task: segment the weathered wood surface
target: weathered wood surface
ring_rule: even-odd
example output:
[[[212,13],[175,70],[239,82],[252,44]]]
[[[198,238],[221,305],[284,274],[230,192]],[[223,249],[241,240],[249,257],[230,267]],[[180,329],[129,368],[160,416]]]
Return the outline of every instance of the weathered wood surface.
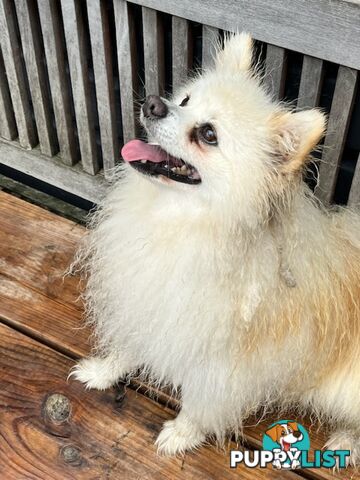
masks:
[[[81,165],[74,165],[70,170],[62,161],[62,157],[57,156],[52,158],[51,161],[36,148],[29,152],[22,150],[16,142],[11,142],[0,141],[0,163],[32,176],[49,184],[78,196],[91,202],[98,203],[103,197],[106,190],[107,184],[104,180],[103,175],[92,176],[83,172]]]
[[[345,143],[355,96],[358,72],[347,67],[340,66],[339,69],[333,98],[327,126],[327,134],[324,143],[323,152],[319,172],[319,180],[315,190],[316,195],[326,204],[331,203],[335,189],[342,155]]]
[[[74,358],[86,355],[89,351],[89,329],[82,328],[81,311],[76,300],[78,293],[78,277],[68,277],[62,283],[62,275],[72,260],[74,253],[84,233],[84,229],[47,211],[4,193],[0,191],[0,221],[4,229],[0,233],[0,319],[8,325],[17,329],[53,348]],[[216,467],[211,477],[212,466],[207,467],[207,458],[211,449],[202,449],[199,456],[191,456],[198,467],[204,469],[202,475],[196,478],[225,478],[230,470],[226,467],[227,457],[216,457],[223,471],[218,477]],[[244,431],[246,444],[253,448],[259,448],[263,432],[268,425],[277,419],[268,417],[259,424],[253,419],[249,420]],[[348,478],[349,471],[335,476],[325,469],[311,471],[307,469],[306,474],[309,478],[320,479]],[[316,425],[310,430],[312,448],[321,448],[326,440],[324,429],[317,431]],[[82,404],[88,393],[90,405],[94,398],[92,393],[84,392],[79,385],[76,390],[84,393],[77,397]],[[158,393],[136,382],[131,386],[151,395]],[[139,423],[146,423],[146,412],[142,413],[140,406],[136,414]],[[257,478],[258,471],[248,470],[250,476],[246,477],[247,472],[239,471],[243,478]],[[98,407],[96,402],[88,417],[97,418]],[[160,399],[164,403],[169,400],[165,392],[161,392]],[[140,440],[147,450],[153,443]],[[102,435],[103,422],[98,420],[100,425],[98,434]],[[296,419],[308,427],[308,420]],[[170,401],[169,405],[176,406],[176,401]],[[354,480],[360,479],[360,476],[353,475]],[[140,436],[147,435],[139,431]]]
[[[20,143],[22,147],[29,149],[37,144],[37,132],[34,120],[32,114],[31,98],[29,93],[25,74],[22,63],[22,59],[21,46],[17,34],[13,3],[9,0],[0,0],[0,41],[5,67],[10,89],[10,93],[14,112],[16,120]]]
[[[191,67],[192,44],[190,44],[189,23],[186,19],[179,18],[173,15],[172,20],[172,81],[173,91],[175,92],[183,85],[187,78],[188,72]]]
[[[286,53],[285,49],[269,44],[267,46],[265,68],[265,76],[264,81],[270,94],[271,93],[274,99],[277,100],[282,99],[284,92],[285,83],[286,75]]]
[[[136,99],[137,83],[138,85],[136,52],[135,31],[134,19],[129,10],[128,3],[124,0],[114,0],[114,11],[116,31],[116,36],[118,59],[118,64],[120,87],[123,139],[124,144],[136,136],[136,120],[134,107]]]
[[[164,69],[165,65],[164,50],[163,28],[159,13],[155,10],[144,7],[142,10],[143,26],[144,57],[145,67],[145,83],[146,95],[154,94],[155,95],[162,95],[164,92]]]
[[[360,50],[359,46],[360,30],[360,7],[358,1],[328,0],[315,0],[309,4],[309,0],[274,0],[270,2],[265,0],[207,0],[205,9],[203,0],[133,0],[132,2],[146,7],[152,8],[210,26],[230,31],[246,31],[252,34],[258,40],[353,68],[360,69]]]
[[[8,140],[12,140],[16,138],[18,134],[10,95],[9,87],[6,75],[1,48],[0,50],[0,136]]]
[[[109,29],[109,20],[106,5],[102,0],[87,0],[87,7],[90,36],[95,80],[97,107],[99,119],[103,164],[105,174],[115,165],[115,161],[120,158],[117,131],[115,106],[112,55],[112,48]]]
[[[203,25],[202,32],[202,69],[211,68],[214,64],[216,52],[216,48],[219,38],[219,29],[205,25]]]
[[[61,4],[70,72],[77,127],[79,138],[82,165],[86,172],[93,175],[99,171],[99,162],[95,134],[95,119],[88,68],[88,53],[85,30],[85,20],[82,15],[80,2],[76,0],[61,0]]]
[[[121,388],[104,392],[88,392],[78,382],[65,380],[74,362],[69,358],[5,326],[0,324],[0,412],[2,427],[1,432],[0,469],[2,477],[7,480],[32,479],[88,479],[92,478],[132,480],[138,478],[162,480],[189,479],[231,479],[235,478],[256,479],[296,479],[297,475],[290,473],[279,473],[272,470],[251,470],[241,467],[236,470],[228,469],[228,456],[212,447],[203,448],[201,452],[187,455],[184,459],[157,457],[153,443],[164,421],[175,416],[172,411],[132,391]]]
[[[305,55],[303,59],[303,63],[298,97],[297,106],[298,109],[318,107],[319,103],[324,72],[323,65],[323,60]]]
[[[65,56],[66,54],[63,39],[62,26],[59,20],[60,14],[57,3],[50,0],[38,0],[38,6],[42,32],[51,93],[53,103],[56,126],[61,156],[61,160],[68,165],[72,165],[76,163],[80,160],[79,146],[76,134],[75,133],[76,129],[72,115],[72,100],[66,68]]]
[[[352,183],[348,201],[348,204],[351,206],[357,205],[359,208],[360,204],[360,154],[359,154]]]
[[[58,152],[58,143],[56,131],[53,122],[51,110],[52,104],[47,85],[47,74],[45,65],[42,58],[41,37],[41,33],[37,18],[36,5],[31,0],[15,0],[16,11],[21,38],[23,52],[24,56],[36,123],[40,147],[42,153],[48,156],[52,156]]]

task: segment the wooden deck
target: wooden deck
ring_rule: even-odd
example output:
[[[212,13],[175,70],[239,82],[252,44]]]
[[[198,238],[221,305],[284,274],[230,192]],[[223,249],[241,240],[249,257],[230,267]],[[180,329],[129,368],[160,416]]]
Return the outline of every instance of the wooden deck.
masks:
[[[89,331],[81,325],[82,310],[77,298],[78,279],[74,277],[61,278],[84,232],[82,227],[8,194],[0,191],[0,447],[0,478],[6,480],[49,479],[110,479],[114,480],[153,479],[277,479],[299,480],[303,478],[317,479],[360,478],[351,469],[338,475],[324,469],[299,471],[295,473],[245,468],[229,469],[229,453],[207,446],[182,458],[165,458],[157,456],[153,443],[165,419],[174,418],[173,401],[166,406],[166,393],[161,393],[159,402],[150,399],[133,385],[126,389],[122,386],[103,392],[85,391],[82,385],[73,380],[67,381],[67,375],[75,360],[89,352]],[[260,448],[262,434],[273,419],[267,418],[259,424],[245,428],[245,441],[247,448]],[[308,420],[297,418],[299,422],[309,427],[313,448],[321,448],[327,435],[314,425],[310,429]],[[51,407],[55,401],[61,406],[60,410]]]

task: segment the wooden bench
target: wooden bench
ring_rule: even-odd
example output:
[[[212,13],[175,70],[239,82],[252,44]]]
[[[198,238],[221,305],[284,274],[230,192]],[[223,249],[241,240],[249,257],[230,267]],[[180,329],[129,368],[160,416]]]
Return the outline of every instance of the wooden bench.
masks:
[[[158,392],[158,401],[145,385],[133,384],[126,388],[122,385],[104,392],[87,391],[77,382],[66,378],[76,359],[89,353],[89,330],[82,325],[82,309],[78,297],[78,277],[62,277],[84,233],[84,229],[72,222],[6,193],[0,192],[0,454],[0,478],[5,480],[50,479],[125,479],[188,479],[282,479],[295,480],[301,477],[313,479],[360,478],[352,469],[335,474],[327,469],[310,469],[293,472],[284,472],[267,469],[229,468],[229,449],[237,446],[231,443],[224,452],[209,445],[180,459],[158,457],[153,444],[163,422],[175,415],[176,402],[170,401],[165,392]],[[247,449],[261,449],[262,434],[274,418],[265,418],[258,424],[250,418],[244,431],[244,443]],[[309,429],[312,449],[321,449],[326,438],[326,432],[314,425],[310,427],[309,419],[295,418]]]

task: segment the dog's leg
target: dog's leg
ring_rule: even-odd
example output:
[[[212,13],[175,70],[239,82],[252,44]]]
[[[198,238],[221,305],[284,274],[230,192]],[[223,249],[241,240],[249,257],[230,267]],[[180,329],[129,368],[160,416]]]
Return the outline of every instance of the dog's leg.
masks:
[[[360,466],[360,435],[354,431],[350,430],[339,430],[334,432],[324,447],[325,450],[350,450],[350,455],[346,461],[346,466]]]
[[[155,444],[157,447],[157,453],[170,456],[178,454],[183,454],[189,450],[193,450],[200,446],[205,441],[205,434],[196,422],[187,414],[186,410],[182,409],[176,419],[165,422],[163,428],[158,437]]]
[[[82,359],[72,370],[69,375],[69,377],[73,377],[77,380],[85,384],[87,389],[93,389],[104,390],[115,384],[117,380],[118,380],[134,369],[134,365],[117,353],[107,355],[107,357],[90,357]]]

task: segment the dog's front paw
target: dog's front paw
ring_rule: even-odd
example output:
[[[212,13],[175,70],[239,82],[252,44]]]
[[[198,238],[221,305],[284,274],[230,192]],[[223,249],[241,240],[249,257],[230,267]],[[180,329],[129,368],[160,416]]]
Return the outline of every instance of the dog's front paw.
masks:
[[[158,437],[155,444],[157,448],[158,453],[163,455],[170,456],[178,454],[184,454],[186,451],[195,449],[203,443],[205,439],[205,434],[184,415],[181,412],[175,420],[165,422],[163,428]]]
[[[359,466],[360,462],[360,440],[356,435],[349,431],[336,431],[330,438],[324,447],[324,449],[333,451],[338,450],[350,450],[350,456],[346,458],[346,467],[351,466]],[[337,459],[337,468],[339,467]]]
[[[69,375],[69,378],[73,377],[77,380],[85,384],[85,388],[92,389],[104,390],[112,386],[120,378],[121,374],[118,369],[114,369],[107,358],[90,357],[81,360],[77,365],[75,365]]]

